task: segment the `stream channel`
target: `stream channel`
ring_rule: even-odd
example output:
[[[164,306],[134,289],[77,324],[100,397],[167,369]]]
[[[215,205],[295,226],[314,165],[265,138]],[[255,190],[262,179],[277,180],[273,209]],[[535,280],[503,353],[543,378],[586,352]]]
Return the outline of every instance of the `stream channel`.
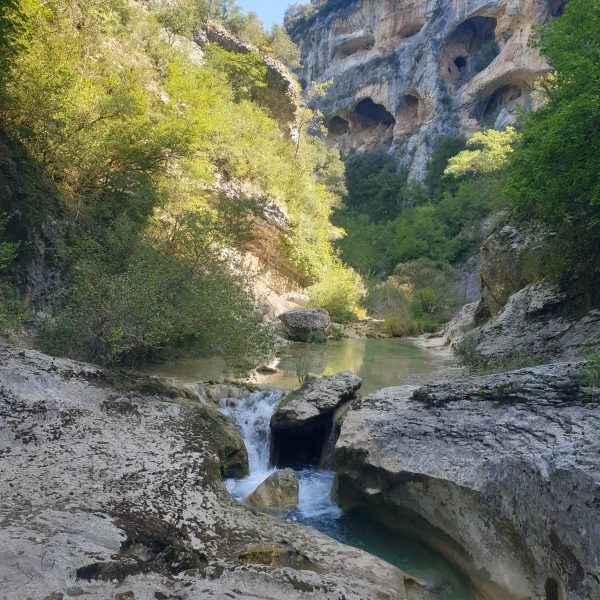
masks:
[[[298,387],[301,374],[327,375],[349,369],[364,379],[360,392],[363,396],[381,388],[408,383],[418,383],[419,379],[429,373],[440,371],[451,364],[450,358],[439,351],[425,349],[409,340],[387,339],[353,340],[332,341],[322,345],[294,344],[283,349],[276,373],[260,376],[261,389],[244,398],[224,401],[220,411],[230,416],[240,429],[249,454],[250,476],[241,480],[226,480],[227,488],[234,497],[242,501],[275,470],[270,464],[270,419],[285,390]],[[311,526],[343,543],[362,549],[395,565],[432,587],[438,600],[476,600],[468,582],[454,566],[421,542],[390,531],[357,515],[343,513],[329,497],[334,475],[331,471],[308,468],[297,472],[300,482],[300,501],[298,506],[283,513],[280,518]],[[185,384],[231,376],[219,359],[196,359],[155,366],[151,373]]]

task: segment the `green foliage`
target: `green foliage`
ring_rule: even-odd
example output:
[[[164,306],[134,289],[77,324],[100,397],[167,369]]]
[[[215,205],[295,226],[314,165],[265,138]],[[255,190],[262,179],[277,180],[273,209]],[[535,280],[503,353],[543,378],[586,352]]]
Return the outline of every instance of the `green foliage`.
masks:
[[[582,384],[588,387],[593,387],[597,388],[600,387],[600,355],[597,354],[588,360],[580,371],[579,376]]]
[[[364,275],[389,275],[397,264],[422,257],[452,263],[458,260],[481,239],[478,226],[483,218],[502,204],[501,182],[496,173],[481,170],[480,163],[489,164],[492,154],[496,157],[496,149],[482,151],[478,149],[460,152],[460,178],[444,174],[453,150],[465,147],[461,138],[441,138],[427,169],[427,179],[423,186],[407,182],[406,174],[397,172],[393,160],[384,154],[351,155],[347,163],[347,183],[348,193],[344,200],[344,209],[335,213],[334,222],[347,231],[347,236],[337,242],[346,262]],[[487,142],[497,136],[503,141],[506,136],[497,132],[487,132],[482,138]]]
[[[385,319],[385,329],[388,334],[396,336],[410,335],[435,330],[443,323],[449,320],[461,303],[462,299],[457,288],[457,276],[453,268],[445,263],[433,261],[427,258],[419,259],[399,264],[392,275],[384,282],[376,285],[371,289],[368,304],[373,313]]]
[[[344,199],[344,204],[348,209],[369,215],[372,221],[376,222],[395,217],[408,201],[407,185],[407,173],[398,171],[396,160],[381,151],[370,153],[351,153],[346,159],[347,187],[349,192]]]
[[[541,28],[535,44],[557,71],[544,82],[543,88],[547,101],[545,106],[524,117],[524,125],[521,139],[510,159],[506,191],[521,218],[539,220],[557,232],[557,239],[561,240],[561,264],[554,271],[558,279],[592,271],[597,268],[600,249],[600,100],[598,93],[600,82],[600,62],[598,58],[600,50],[600,2],[596,0],[569,0],[562,17]]]
[[[2,240],[0,237],[0,275],[17,256],[19,244],[17,243],[6,240]],[[0,214],[0,236],[4,235],[7,224],[10,220],[11,216],[6,214]]]
[[[301,59],[300,50],[291,39],[284,26],[274,24],[268,38],[268,46],[267,51],[284,64],[291,69],[296,69],[301,66],[300,57]]]
[[[247,198],[269,198],[283,206],[292,224],[287,238],[290,258],[314,285],[313,302],[331,306],[333,312],[346,317],[357,308],[360,286],[354,273],[343,268],[330,243],[340,232],[328,222],[343,184],[340,157],[304,131],[300,147],[252,99],[253,91],[264,87],[265,67],[257,53],[235,54],[213,47],[208,48],[206,65],[198,66],[185,44],[173,43],[176,38],[189,36],[198,12],[179,29],[176,18],[185,17],[179,5],[153,5],[153,12],[121,0],[51,0],[43,5],[34,0],[20,0],[23,27],[18,36],[19,49],[11,61],[10,75],[0,93],[0,116],[4,133],[21,144],[32,168],[9,178],[16,211],[23,215],[36,205],[41,223],[48,215],[60,213],[67,227],[64,237],[51,251],[61,269],[67,290],[51,309],[43,330],[42,347],[51,352],[111,364],[161,359],[178,352],[219,353],[240,370],[267,359],[273,340],[234,256],[251,238],[250,218],[261,213],[265,204]],[[210,191],[217,175],[221,183],[242,184],[244,191],[233,198]],[[236,7],[228,1],[217,6],[223,20],[234,18]],[[52,181],[52,192],[39,202],[42,181]],[[325,283],[329,277],[343,284],[329,291]],[[14,255],[12,246],[2,246],[6,260]],[[189,3],[190,7],[202,11],[202,3]]]
[[[499,131],[492,129],[476,133],[468,140],[466,149],[450,159],[444,173],[446,175],[461,176],[469,174],[485,174],[496,173],[505,167],[514,145],[519,136],[514,127],[507,127],[504,131]]]
[[[240,54],[228,51],[215,44],[211,44],[204,50],[209,65],[225,75],[230,85],[236,92],[235,96],[237,101],[244,99],[250,100],[258,90],[267,87],[265,80],[267,69],[259,54],[255,52]]]
[[[336,260],[323,274],[319,282],[308,289],[309,297],[312,305],[327,309],[335,322],[343,323],[355,320],[360,312],[360,307],[365,294],[360,277],[353,271],[348,269],[340,262]]]

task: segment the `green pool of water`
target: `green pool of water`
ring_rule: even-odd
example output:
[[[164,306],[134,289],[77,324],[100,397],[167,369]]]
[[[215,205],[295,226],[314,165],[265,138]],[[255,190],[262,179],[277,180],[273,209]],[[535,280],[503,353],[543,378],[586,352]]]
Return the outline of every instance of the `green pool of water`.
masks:
[[[349,339],[317,344],[291,344],[283,348],[279,353],[279,362],[275,373],[257,376],[256,383],[292,388],[298,387],[301,374],[309,373],[319,376],[328,375],[344,370],[349,370],[359,375],[363,380],[361,394],[366,394],[385,387],[401,385],[407,382],[410,376],[433,372],[443,367],[450,359],[438,351],[421,347],[410,340],[402,339]],[[229,371],[223,361],[218,358],[199,358],[185,360],[154,366],[148,371],[153,374],[171,378],[183,383],[192,383],[202,380],[209,380],[223,378],[235,378],[235,373]]]

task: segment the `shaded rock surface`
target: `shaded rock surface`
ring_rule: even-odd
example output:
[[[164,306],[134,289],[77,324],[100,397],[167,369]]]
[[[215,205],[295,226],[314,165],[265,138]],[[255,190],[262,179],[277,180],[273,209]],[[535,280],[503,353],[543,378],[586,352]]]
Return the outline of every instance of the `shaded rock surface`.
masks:
[[[326,333],[331,323],[330,315],[327,310],[316,308],[309,309],[299,308],[301,309],[292,310],[279,315],[279,319],[283,324],[285,333],[289,339],[302,342],[309,341],[324,341],[326,337]]]
[[[399,570],[363,552],[342,545],[313,530],[262,515],[233,500],[222,485],[219,453],[222,428],[214,410],[186,391],[175,390],[153,379],[120,377],[84,364],[0,345],[0,599],[61,597],[74,591],[91,600],[104,600],[115,597],[203,599],[216,598],[349,599],[414,599],[412,579]],[[266,547],[277,551],[257,552]],[[421,586],[414,594],[426,593]]]
[[[480,250],[481,301],[478,307],[476,319],[480,322],[498,314],[506,304],[511,296],[527,285],[541,280],[541,275],[539,271],[540,261],[540,256],[547,241],[547,235],[537,231],[524,232],[512,223],[507,223],[486,238]]]
[[[275,472],[271,475],[262,483],[258,487],[248,498],[248,502],[258,508],[275,512],[280,512],[286,508],[292,507],[297,505],[299,500],[299,481],[294,471],[290,468]]]
[[[502,128],[514,121],[519,109],[534,107],[533,83],[539,75],[548,71],[548,65],[528,43],[534,26],[547,21],[560,12],[561,3],[544,0],[479,0],[446,2],[427,0],[330,0],[316,16],[290,24],[291,33],[301,50],[303,67],[299,74],[303,83],[334,81],[326,96],[318,101],[329,130],[328,143],[343,150],[354,148],[396,151],[399,160],[417,179],[424,176],[426,163],[436,136],[454,133],[470,135],[477,130],[490,127]]]
[[[346,371],[309,381],[297,390],[292,392],[283,400],[274,413],[271,420],[272,438],[272,463],[282,467],[314,465],[323,464],[327,459],[327,448],[333,441],[335,434],[335,412],[344,404],[354,398],[362,382],[361,378],[351,372]]]
[[[416,388],[408,386],[381,390],[355,403],[344,420],[333,458],[338,476],[337,498],[348,508],[357,508],[391,528],[406,531],[432,544],[468,573],[486,599],[588,599],[600,597],[600,391],[582,388],[573,363],[558,363],[502,374]]]

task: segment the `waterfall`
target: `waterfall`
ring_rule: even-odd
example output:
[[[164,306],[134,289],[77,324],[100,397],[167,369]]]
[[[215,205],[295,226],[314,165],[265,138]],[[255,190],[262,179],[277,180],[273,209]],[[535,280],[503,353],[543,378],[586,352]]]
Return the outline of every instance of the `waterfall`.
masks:
[[[220,411],[231,418],[240,431],[248,453],[250,475],[242,480],[227,480],[226,485],[230,493],[239,500],[244,500],[261,483],[277,469],[270,468],[270,454],[271,434],[270,423],[271,417],[281,399],[283,392],[274,390],[258,390],[244,397],[223,400],[221,404]]]
[[[243,397],[226,399],[221,402],[220,411],[231,418],[241,432],[249,457],[250,476],[240,480],[228,479],[225,484],[232,496],[241,501],[245,500],[264,480],[277,470],[270,465],[270,455],[271,437],[270,420],[283,395],[284,391],[272,390],[258,390]],[[337,519],[343,512],[330,500],[330,491],[333,479],[333,473],[315,469],[304,469],[297,472],[300,483],[300,502],[297,508],[286,512],[285,519],[304,522],[308,519],[320,518]],[[333,453],[333,430],[330,445],[327,452]]]

